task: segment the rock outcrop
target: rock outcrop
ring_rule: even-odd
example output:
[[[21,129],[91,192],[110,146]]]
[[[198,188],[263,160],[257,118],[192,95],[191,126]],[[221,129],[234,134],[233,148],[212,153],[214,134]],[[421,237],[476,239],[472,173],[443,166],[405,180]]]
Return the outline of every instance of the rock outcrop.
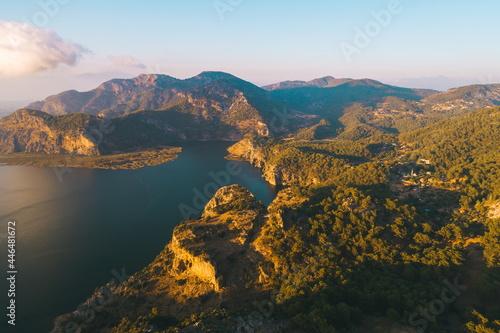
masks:
[[[78,119],[79,125],[74,127],[68,125],[67,129],[60,125],[50,121],[53,117],[37,111],[22,109],[7,117],[0,120],[0,154],[13,153],[20,152],[54,154],[72,153],[80,155],[95,156],[100,155],[100,151],[91,134],[93,128],[98,128],[98,120],[87,116]]]
[[[227,158],[232,159],[241,159],[249,162],[256,167],[261,168],[263,177],[272,185],[294,185],[298,184],[302,181],[302,183],[307,183],[300,179],[300,177],[284,167],[273,164],[273,161],[269,157],[277,154],[278,152],[273,152],[265,153],[259,145],[251,138],[245,138],[227,149],[230,154]]]
[[[260,118],[230,125],[220,120],[218,116],[201,106],[195,110],[200,114],[179,116],[177,109],[183,106],[177,106],[173,109],[164,111],[148,111],[138,112],[115,119],[109,119],[82,113],[77,113],[54,116],[41,111],[22,109],[0,120],[0,154],[25,153],[31,153],[57,155],[69,154],[87,156],[96,156],[143,151],[169,145],[173,142],[188,140],[227,140],[236,141],[242,138],[244,132],[249,131],[258,135],[269,135],[268,126],[260,122]]]
[[[488,216],[492,219],[499,219],[500,217],[500,201],[497,201],[490,205],[489,210]]]
[[[271,272],[265,270],[273,267],[272,260],[266,256],[265,245],[260,244],[259,238],[262,228],[268,221],[268,213],[263,205],[246,189],[238,185],[232,185],[220,189],[206,206],[202,216],[197,219],[185,221],[175,228],[171,241],[153,263],[121,284],[109,284],[101,288],[74,312],[58,317],[55,322],[53,333],[64,332],[65,327],[72,327],[94,332],[109,332],[109,323],[118,324],[123,317],[136,318],[149,313],[154,306],[162,316],[167,317],[175,314],[177,321],[197,313],[210,313],[215,310],[227,309],[233,312],[241,311],[251,308],[256,301],[269,300],[271,296],[269,276]],[[100,314],[90,320],[87,315],[93,311]]]
[[[175,141],[194,140],[225,140],[236,141],[242,139],[246,133],[261,136],[287,136],[297,125],[276,129],[274,125],[278,117],[273,111],[286,109],[282,103],[272,99],[269,92],[229,74],[217,72],[206,72],[192,78],[181,80],[164,75],[141,75],[133,79],[123,80],[117,79],[106,82],[94,90],[87,92],[68,91],[49,97],[43,101],[32,103],[28,107],[0,120],[0,154],[20,152],[54,154],[70,153],[93,156],[155,147],[159,145],[167,145]],[[113,131],[103,133],[98,126],[105,121],[112,124]],[[290,125],[294,119],[300,124],[298,113],[294,111],[287,114],[287,121]],[[96,131],[98,137],[89,134]]]

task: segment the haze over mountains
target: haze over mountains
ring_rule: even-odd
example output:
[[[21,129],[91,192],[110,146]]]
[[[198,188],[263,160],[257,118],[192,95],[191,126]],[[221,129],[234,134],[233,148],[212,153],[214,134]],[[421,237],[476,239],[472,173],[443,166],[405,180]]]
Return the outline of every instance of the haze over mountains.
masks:
[[[278,106],[276,102],[287,103],[287,106],[316,114],[357,102],[374,103],[382,101],[388,97],[397,97],[402,103],[414,101],[421,102],[420,109],[431,108],[444,111],[448,109],[446,105],[462,105],[464,109],[470,109],[471,103],[482,101],[481,107],[498,105],[500,101],[499,92],[499,85],[475,85],[452,89],[446,92],[440,92],[429,89],[412,89],[393,86],[369,79],[361,79],[357,80],[346,78],[339,79],[328,76],[309,81],[285,81],[260,88],[233,75],[221,72],[204,72],[194,77],[183,80],[160,74],[144,74],[132,79],[115,79],[105,82],[95,89],[87,92],[79,92],[71,90],[49,97],[42,101],[29,104],[26,108],[43,111],[53,115],[61,115],[79,112],[112,118],[137,111],[146,110],[162,110],[185,100],[194,108],[200,106],[233,109],[238,98],[244,97],[251,107],[259,107],[261,112],[266,113],[265,108]]]
[[[263,86],[262,88],[269,91],[285,89],[299,88],[304,87],[311,86],[315,86],[321,88],[334,87],[347,82],[353,81],[353,79],[346,78],[342,79],[337,79],[331,76],[327,76],[325,77],[316,79],[309,81],[285,81],[274,84]]]
[[[377,81],[368,79],[357,80],[349,79],[336,79],[330,76],[306,82],[302,81],[287,81],[260,88],[250,83],[226,73],[218,72],[204,72],[194,77],[183,80],[177,79],[167,75],[144,74],[132,79],[116,79],[105,82],[95,89],[87,92],[68,91],[49,97],[43,101],[32,103],[26,108],[43,111],[55,115],[60,115],[79,112],[108,117],[114,117],[140,110],[160,110],[172,105],[184,99],[192,103],[203,98],[228,105],[236,95],[243,95],[249,99],[251,103],[256,101],[251,99],[281,100],[284,93],[277,92],[287,90],[286,94],[299,96],[305,94],[309,100],[318,96],[307,96],[312,91],[321,92],[320,96],[327,96],[332,99],[333,94],[338,99],[348,91],[351,98],[345,99],[346,102],[364,100],[376,97],[395,95],[412,99],[416,99],[438,92],[430,90],[408,89],[385,85]],[[333,89],[317,90],[317,88],[335,88],[342,85],[342,89]]]
[[[23,152],[105,154],[119,151],[145,148],[180,140],[238,140],[247,134],[276,137],[292,137],[310,139],[336,138],[348,140],[355,140],[377,135],[401,133],[423,127],[452,116],[487,107],[500,106],[500,85],[478,85],[462,87],[444,92],[426,89],[410,89],[393,86],[369,79],[337,79],[329,76],[309,81],[285,81],[262,88],[229,74],[221,72],[204,72],[194,77],[183,80],[166,75],[144,74],[132,79],[115,79],[105,82],[95,89],[87,92],[67,91],[28,105],[26,109],[40,112],[21,110],[15,114],[0,120],[0,153]],[[93,140],[90,133],[97,131],[104,118],[114,130],[106,135],[97,147],[91,147]]]

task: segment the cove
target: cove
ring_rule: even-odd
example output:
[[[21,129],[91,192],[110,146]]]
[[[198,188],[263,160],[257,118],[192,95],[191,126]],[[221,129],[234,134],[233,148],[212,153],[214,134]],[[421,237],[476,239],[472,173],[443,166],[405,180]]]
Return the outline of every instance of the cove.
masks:
[[[170,240],[173,229],[184,217],[179,207],[185,205],[198,209],[194,204],[200,205],[203,198],[195,197],[199,192],[204,197],[216,190],[215,186],[237,184],[244,186],[266,205],[274,199],[278,190],[263,179],[260,170],[246,162],[225,160],[230,142],[191,142],[182,144],[183,150],[178,159],[161,165],[134,170],[73,169],[60,182],[52,168],[43,168],[19,166],[0,166],[0,258],[2,271],[7,272],[7,242],[1,235],[6,233],[8,221],[16,220],[16,259],[17,263],[16,328],[8,327],[5,319],[0,326],[18,332],[49,332],[56,316],[75,310],[78,305],[89,297],[96,288],[105,284],[114,278],[118,280],[124,276],[131,275],[149,264]],[[0,284],[2,294],[7,291],[7,280],[3,278]]]

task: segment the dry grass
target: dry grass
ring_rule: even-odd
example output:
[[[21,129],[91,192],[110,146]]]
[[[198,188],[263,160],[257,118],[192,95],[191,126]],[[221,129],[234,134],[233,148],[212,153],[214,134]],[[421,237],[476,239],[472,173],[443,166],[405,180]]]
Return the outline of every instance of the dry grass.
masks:
[[[136,152],[124,153],[92,157],[88,156],[64,155],[55,155],[28,153],[17,153],[4,155],[0,155],[0,164],[11,165],[40,166],[38,167],[59,167],[82,168],[111,169],[137,169],[148,166],[155,166],[176,159],[181,151],[181,147],[162,147],[154,149]]]

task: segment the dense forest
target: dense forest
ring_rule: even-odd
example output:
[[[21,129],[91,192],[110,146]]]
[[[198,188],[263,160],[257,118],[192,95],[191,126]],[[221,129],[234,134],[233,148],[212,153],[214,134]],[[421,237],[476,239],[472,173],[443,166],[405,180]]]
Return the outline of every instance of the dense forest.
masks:
[[[400,135],[395,142],[393,136],[378,136],[356,141],[284,141],[255,138],[271,165],[277,165],[298,174],[306,184],[312,179],[316,180],[313,185],[293,187],[294,195],[301,199],[302,204],[292,209],[299,215],[286,230],[278,227],[279,223],[271,221],[265,229],[266,240],[279,270],[275,272],[274,281],[279,291],[276,296],[281,315],[308,331],[327,332],[353,327],[366,315],[384,316],[409,324],[417,329],[435,332],[452,331],[457,317],[465,332],[500,332],[500,222],[489,217],[489,207],[500,198],[500,108],[490,108],[436,123],[428,127]],[[389,189],[389,183],[398,177],[397,169],[425,169],[419,162],[423,159],[427,161],[427,180],[437,187],[433,205],[422,205],[424,194],[402,198]],[[428,320],[415,309],[426,309],[440,294],[444,281],[471,281],[471,269],[479,270],[480,280],[471,286],[467,299],[446,304],[435,320]],[[472,263],[472,244],[477,245],[482,255],[478,266]]]
[[[294,138],[286,140],[255,136],[248,138],[265,165],[260,167],[293,174],[294,183],[286,184],[276,200],[266,210],[261,203],[242,201],[229,202],[212,209],[216,217],[205,216],[185,221],[175,230],[191,230],[190,243],[194,245],[225,238],[231,231],[222,231],[221,220],[236,222],[239,216],[258,216],[247,240],[267,253],[259,264],[259,270],[267,282],[262,285],[263,293],[273,290],[263,299],[273,303],[272,332],[351,332],[368,331],[366,321],[377,317],[397,325],[407,332],[439,332],[500,333],[500,162],[500,108],[488,108],[440,121],[436,119],[427,127],[399,132],[378,129],[365,135],[348,137],[337,125],[324,121],[297,132]],[[223,304],[182,319],[167,315],[151,305],[150,312],[124,317],[112,327],[112,333],[144,332],[153,327],[160,332],[258,332],[249,326],[237,326],[238,321],[252,312],[252,308],[235,310]],[[149,274],[166,274],[169,263],[158,260],[136,275],[138,279]],[[362,133],[367,121],[361,112],[350,114],[353,133]],[[136,294],[151,288],[146,281],[129,283]],[[240,280],[253,281],[249,274]],[[333,139],[328,137],[333,133],[342,134]],[[205,259],[211,257],[202,251]],[[232,257],[232,266],[238,261]]]
[[[412,145],[414,159],[424,158],[432,160],[438,175],[450,180],[459,185],[463,194],[462,201],[465,207],[474,206],[478,209],[483,205],[500,198],[500,108],[491,108],[441,122],[426,128],[402,135],[401,140]]]

